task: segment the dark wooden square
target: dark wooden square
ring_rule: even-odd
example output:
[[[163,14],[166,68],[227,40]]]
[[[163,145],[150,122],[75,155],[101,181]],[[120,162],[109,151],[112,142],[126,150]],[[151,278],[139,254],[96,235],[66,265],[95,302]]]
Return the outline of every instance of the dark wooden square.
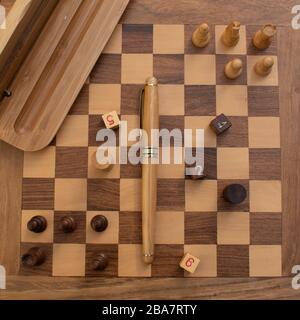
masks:
[[[141,212],[120,212],[119,217],[119,243],[122,244],[141,244],[142,242],[142,216]]]
[[[209,25],[211,35],[211,39],[207,46],[203,48],[199,48],[193,45],[192,41],[192,37],[193,33],[197,28],[200,24],[188,24],[190,25],[185,25],[185,54],[215,54],[215,26],[213,25]]]
[[[54,210],[54,179],[40,178],[23,178],[22,202],[22,210]]]
[[[19,273],[20,275],[33,276],[52,276],[52,272],[53,250],[53,245],[51,244],[39,243],[21,243],[20,250],[20,266]],[[27,253],[29,249],[33,248],[34,247],[39,247],[43,249],[46,254],[46,259],[44,263],[38,266],[30,267],[24,266],[22,263],[22,256]]]
[[[87,84],[85,84],[81,90],[75,101],[72,106],[69,112],[70,115],[88,115],[89,103],[89,85]]]
[[[170,210],[179,211],[184,211],[185,205],[185,179],[158,179],[157,186],[157,211],[166,211]]]
[[[104,129],[106,129],[105,125],[101,116],[102,115],[89,115],[89,133],[88,131],[89,137],[89,146],[99,146],[103,144],[103,143],[107,141],[107,139],[104,140],[106,141],[96,141],[97,134],[99,130]],[[119,129],[115,129],[116,137],[116,146],[120,145],[119,144]],[[112,143],[109,144],[112,146],[114,146],[112,141]]]
[[[217,244],[217,213],[207,213],[185,212],[185,244]]]
[[[121,83],[121,55],[119,54],[102,54],[93,69],[90,75],[90,83],[111,84],[117,84]]]
[[[55,211],[54,216],[54,243],[80,243],[82,244],[86,242],[86,216],[85,212],[63,211]],[[64,233],[59,227],[61,220],[64,217],[72,217],[76,222],[77,226],[75,230],[73,232],[69,233]]]
[[[113,211],[119,211],[120,205],[119,201],[120,195],[120,183],[119,179],[88,179],[87,192],[87,206],[89,211],[106,211],[104,210]]]
[[[250,179],[257,180],[281,180],[281,149],[264,149],[258,148],[260,149],[249,149],[249,157],[250,175]]]
[[[222,134],[232,126],[231,122],[230,122],[229,118],[222,113],[212,120],[210,124],[211,129],[218,135]]]
[[[279,88],[274,86],[248,86],[248,110],[249,116],[279,116]]]
[[[196,85],[185,85],[185,116],[205,116],[216,115],[216,87],[207,85],[208,86]]]
[[[250,243],[253,245],[282,245],[282,215],[279,213],[250,213]]]
[[[178,137],[177,135],[171,139],[170,144],[171,146],[175,146],[182,147],[182,146],[184,139],[184,116],[160,116],[159,121],[159,130],[166,129],[170,131],[174,129],[179,129],[181,133],[181,135],[180,136],[178,132]],[[160,144],[162,147],[162,143],[163,139],[161,137],[160,139]]]
[[[249,181],[247,180],[218,180],[218,211],[231,212],[249,212]],[[223,196],[223,190],[224,190],[226,186],[230,185],[231,184],[239,184],[243,185],[246,189],[247,191],[247,196],[246,198],[242,203],[238,204],[232,204],[226,201]]]
[[[88,162],[88,147],[56,147],[56,166],[55,170],[56,170],[55,174],[56,178],[87,178]]]
[[[141,178],[142,174],[142,168],[141,164],[138,164],[134,165],[129,163],[128,164],[124,164],[120,166],[120,177],[126,179],[136,179]]]
[[[123,32],[122,53],[153,53],[153,25],[131,24],[123,24]]]
[[[228,130],[217,136],[217,146],[220,147],[248,147],[249,142],[248,139],[248,117],[236,116],[228,116],[228,118],[232,125],[229,130]]]
[[[246,55],[222,55],[218,54],[220,55],[216,55],[216,77],[217,85],[246,85],[247,83],[247,62]],[[241,75],[236,79],[232,80],[227,78],[225,75],[224,70],[225,66],[227,63],[236,58],[241,59],[243,63],[243,71]]]
[[[218,245],[217,248],[217,273],[218,277],[249,277],[249,245]]]
[[[140,100],[142,90],[144,86],[145,85],[141,85],[127,84],[129,85],[122,84],[121,89],[121,114],[124,115],[139,115],[140,111],[141,99]]]
[[[165,54],[167,55],[160,54],[156,54],[153,61],[154,65],[154,76],[158,79],[160,84],[184,84],[184,55],[178,54]]]
[[[183,245],[168,245],[165,244],[161,245],[155,245],[155,257],[154,261],[152,265],[152,277],[183,277],[184,273],[183,269],[179,267],[179,263],[182,258],[184,254],[184,250]]]
[[[253,46],[252,40],[255,33],[262,28],[262,25],[248,25],[246,26],[247,44],[247,54],[250,55],[277,55],[277,34],[273,37],[271,45],[267,49],[261,50],[260,50]]]
[[[86,270],[85,272],[86,276],[99,277],[118,277],[118,245],[108,244],[86,244]],[[108,263],[107,267],[103,270],[93,270],[93,261],[97,255],[103,253],[108,257]]]

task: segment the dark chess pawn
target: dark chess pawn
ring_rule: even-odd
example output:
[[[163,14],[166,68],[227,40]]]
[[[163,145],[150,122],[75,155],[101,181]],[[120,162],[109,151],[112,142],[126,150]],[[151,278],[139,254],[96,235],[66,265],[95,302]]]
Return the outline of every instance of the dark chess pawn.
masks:
[[[223,191],[223,196],[225,199],[227,201],[233,204],[239,204],[243,202],[246,199],[247,195],[247,191],[244,186],[243,186],[239,184],[230,184],[232,185],[228,185]]]
[[[101,271],[105,269],[107,267],[108,263],[108,258],[106,254],[102,253],[99,253],[94,259],[92,263],[92,269],[94,270]]]
[[[70,216],[66,216],[62,218],[59,225],[59,229],[65,233],[71,233],[75,231],[77,227],[77,224],[74,218]]]
[[[23,255],[21,259],[24,266],[31,267],[38,266],[44,263],[46,259],[46,254],[44,250],[42,248],[38,247],[32,247]]]
[[[204,170],[202,166],[201,165],[197,165],[193,164],[194,165],[186,165],[186,176],[193,180],[197,180],[204,179],[205,177]]]
[[[90,224],[92,229],[97,232],[102,232],[106,229],[108,225],[108,221],[106,217],[102,215],[97,215],[93,217]]]
[[[46,230],[47,226],[47,219],[42,216],[34,216],[28,221],[27,225],[27,229],[32,232],[36,233],[40,233]]]

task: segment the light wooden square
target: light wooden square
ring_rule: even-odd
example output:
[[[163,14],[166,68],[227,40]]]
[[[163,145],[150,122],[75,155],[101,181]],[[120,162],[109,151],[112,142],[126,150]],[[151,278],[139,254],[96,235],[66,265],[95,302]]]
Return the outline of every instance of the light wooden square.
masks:
[[[117,244],[119,241],[119,212],[109,211],[89,211],[86,215],[86,242],[90,244]],[[91,228],[90,223],[94,216],[101,215],[106,217],[108,221],[108,225],[107,229],[103,232],[96,232]]]
[[[53,249],[53,276],[85,276],[85,244],[54,244]]]
[[[216,135],[214,132],[210,127],[210,122],[216,117],[210,116],[185,116],[185,129],[192,129],[192,140],[193,138],[192,144],[194,148],[196,145],[196,129],[204,129],[204,144],[203,144],[203,140],[200,140],[200,147],[202,143],[205,147],[216,147]]]
[[[155,228],[155,244],[184,244],[184,212],[174,211],[162,211],[156,213]],[[170,221],[172,226],[170,229]]]
[[[123,121],[126,122],[127,128],[127,138],[128,136],[128,135],[132,130],[137,129],[139,130],[140,128],[140,117],[137,115],[122,115],[121,118],[122,123]],[[127,139],[127,144],[128,146],[132,146],[132,145],[137,143],[137,141],[128,141]],[[125,125],[121,123],[121,127]]]
[[[246,27],[243,25],[241,25],[240,30],[240,39],[236,46],[232,47],[228,47],[221,42],[221,37],[227,26],[225,25],[217,25],[215,28],[216,54],[220,54],[229,54],[227,55],[236,54],[243,55],[247,53],[246,32]]]
[[[159,109],[160,115],[184,115],[185,111],[184,104],[184,86],[182,85],[159,85]]]
[[[121,179],[120,182],[120,211],[141,211],[141,188],[142,184],[141,179]]]
[[[110,112],[114,110],[119,114],[120,113],[121,95],[121,85],[117,84],[90,84],[89,89],[89,114],[105,114]]]
[[[278,61],[276,56],[272,56],[274,60],[274,64],[272,68],[272,70],[270,74],[266,76],[261,76],[257,75],[254,69],[256,62],[265,57],[260,55],[261,56],[247,56],[247,69],[248,85],[257,86],[277,86],[278,84]]]
[[[282,276],[282,249],[280,245],[252,245],[249,252],[250,270],[250,277],[278,277]]]
[[[118,251],[118,275],[121,277],[151,277],[151,265],[144,263],[142,257],[142,245],[136,244],[120,244]]]
[[[216,88],[216,102],[217,114],[223,113],[227,116],[248,116],[248,103],[247,90],[247,86],[241,85],[217,85]]]
[[[122,25],[120,24],[118,24],[113,32],[111,37],[110,38],[103,51],[103,53],[117,54],[121,54],[122,50]]]
[[[253,180],[255,181],[250,181],[250,212],[282,212],[282,204],[281,197],[282,199],[281,190],[281,181],[257,181]]]
[[[87,207],[87,179],[55,179],[55,205],[54,203],[55,210],[62,211],[66,210],[67,211],[85,211]]]
[[[120,178],[120,165],[118,160],[119,152],[119,148],[117,147],[109,147],[109,148],[112,152],[114,164],[112,164],[112,166],[106,170],[101,170],[96,168],[93,161],[93,157],[95,156],[95,152],[97,152],[98,147],[89,147],[88,150],[88,177],[91,178],[101,178],[105,179],[107,178],[111,179],[111,178],[115,179]]]
[[[249,148],[280,148],[280,119],[277,117],[248,117],[249,139]]]
[[[23,178],[55,178],[55,146],[49,146],[42,150],[33,152],[24,152]]]
[[[147,78],[153,76],[153,54],[122,54],[122,69],[121,78],[123,84],[144,84]]]
[[[185,171],[184,152],[183,148],[179,147],[175,147],[165,148],[164,147],[159,149],[160,150],[159,157],[159,164],[157,167],[157,172],[158,178],[167,179],[175,179],[184,178],[185,176]],[[169,161],[169,163],[163,163],[163,158],[163,157],[167,157],[164,161],[165,162]],[[174,163],[180,161],[180,159],[182,163]],[[169,159],[166,159],[168,158],[168,154],[170,155]],[[181,156],[181,159],[179,157]]]
[[[195,272],[191,274],[191,273],[185,271],[184,273],[185,277],[216,277],[217,275],[217,246],[215,245],[184,245],[184,252],[187,252],[199,258],[200,262]]]
[[[245,244],[245,245],[250,243],[250,230],[249,213],[243,212],[224,212],[218,213],[217,224],[218,232],[217,230],[218,240],[218,244],[239,245]]]
[[[154,54],[180,54],[184,53],[184,25],[154,25],[153,34],[153,50]]]
[[[53,241],[53,211],[45,210],[40,210],[36,211],[32,210],[23,210],[22,213],[21,220],[22,218],[21,227],[21,241],[31,243],[29,242],[36,243],[34,242],[41,243],[52,243]],[[47,226],[46,230],[41,233],[36,233],[32,232],[27,229],[27,224],[30,219],[34,217],[35,216],[43,216],[47,221]]]
[[[213,212],[217,211],[217,180],[207,180],[199,181],[185,180],[185,204],[186,206],[185,211],[196,212],[198,211],[203,212]]]
[[[249,152],[248,148],[217,148],[217,173],[218,179],[249,179]]]
[[[88,116],[84,115],[70,115],[66,117],[66,118],[56,137],[56,145],[64,147],[73,147],[88,146]]]
[[[206,55],[185,55],[185,85],[216,85],[216,59],[215,55]]]

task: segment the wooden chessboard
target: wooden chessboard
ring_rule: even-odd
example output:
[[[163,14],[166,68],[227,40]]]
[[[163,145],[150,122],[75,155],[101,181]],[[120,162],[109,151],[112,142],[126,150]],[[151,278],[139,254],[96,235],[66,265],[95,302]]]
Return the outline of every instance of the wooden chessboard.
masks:
[[[260,52],[253,48],[250,39],[259,26],[241,26],[241,40],[236,47],[227,49],[220,42],[220,36],[225,26],[212,26],[213,39],[205,49],[194,48],[190,38],[196,25],[118,25],[112,37],[53,143],[43,151],[25,154],[23,181],[21,255],[34,246],[42,247],[47,253],[46,263],[31,269],[20,264],[20,273],[34,275],[72,276],[169,277],[268,277],[281,276],[281,205],[280,130],[278,84],[277,51],[276,39],[268,50]],[[184,165],[160,165],[158,172],[158,208],[156,226],[156,259],[152,266],[144,265],[141,258],[141,167],[132,165],[116,165],[108,172],[98,171],[91,165],[91,156],[99,144],[96,140],[96,132],[105,126],[101,119],[101,114],[114,110],[119,113],[122,120],[127,120],[129,128],[139,127],[139,94],[146,78],[152,74],[159,79],[160,109],[160,128],[205,129],[205,171],[207,178],[202,181],[185,180]],[[233,206],[223,200],[222,191],[225,186],[236,182],[241,183],[248,190],[248,198],[242,204]],[[265,78],[259,78],[253,71],[253,65],[263,55],[274,55],[275,65],[271,74]],[[226,79],[223,72],[225,63],[233,57],[241,57],[245,66],[242,76],[235,80]],[[210,121],[221,112],[227,115],[233,125],[228,131],[217,137],[209,127]],[[200,258],[200,265],[194,274],[187,274],[177,265],[186,251]],[[36,214],[45,216],[48,220],[48,229],[40,234],[33,234],[26,229],[27,221]],[[78,227],[74,233],[64,234],[58,229],[59,220],[65,215],[71,215],[76,219]],[[108,218],[109,226],[105,232],[98,234],[91,229],[90,220],[97,214],[103,214]],[[94,255],[99,252],[107,253],[110,265],[103,271],[93,271],[91,265]]]

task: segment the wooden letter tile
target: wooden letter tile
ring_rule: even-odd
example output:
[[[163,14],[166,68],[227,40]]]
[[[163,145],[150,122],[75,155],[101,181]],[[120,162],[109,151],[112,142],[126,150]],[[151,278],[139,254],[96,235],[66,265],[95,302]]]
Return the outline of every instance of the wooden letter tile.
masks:
[[[186,253],[180,262],[180,267],[187,271],[191,273],[194,273],[196,270],[200,262],[200,259],[188,253]]]

